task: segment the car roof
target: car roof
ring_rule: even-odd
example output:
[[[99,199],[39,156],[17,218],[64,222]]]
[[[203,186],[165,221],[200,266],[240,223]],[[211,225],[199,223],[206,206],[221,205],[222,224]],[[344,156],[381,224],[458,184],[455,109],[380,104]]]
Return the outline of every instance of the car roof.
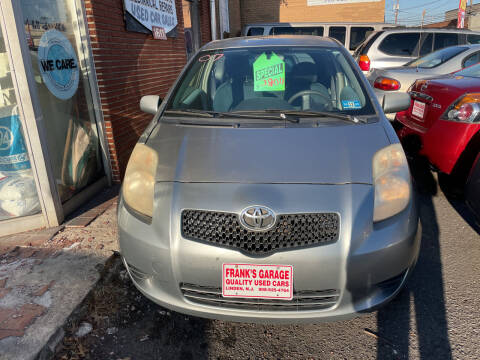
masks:
[[[382,30],[378,30],[386,33],[390,33],[411,32],[440,32],[445,33],[443,32],[462,33],[469,33],[480,34],[480,32],[476,31],[473,31],[469,29],[463,29],[441,28],[425,28],[415,27],[411,27],[409,28],[390,28]]]
[[[244,27],[268,26],[289,26],[293,27],[298,26],[313,26],[311,27],[322,25],[361,25],[359,26],[368,25],[384,25],[389,27],[392,26],[396,26],[398,25],[388,23],[378,22],[350,22],[352,23],[346,22],[273,22],[269,23],[268,22],[264,23],[250,23],[245,25]]]
[[[470,49],[476,49],[480,48],[480,44],[458,44],[460,45],[455,45],[453,46],[464,47],[468,47]]]
[[[258,47],[261,46],[305,46],[328,47],[341,47],[341,45],[338,41],[331,38],[311,35],[276,35],[274,36],[254,36],[230,38],[222,40],[215,40],[210,42],[203,46],[201,50],[209,50],[233,48]]]

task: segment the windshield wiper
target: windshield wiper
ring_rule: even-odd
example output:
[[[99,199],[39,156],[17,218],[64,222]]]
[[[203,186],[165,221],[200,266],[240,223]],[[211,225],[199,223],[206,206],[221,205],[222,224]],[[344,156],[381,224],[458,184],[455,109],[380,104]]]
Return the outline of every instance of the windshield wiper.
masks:
[[[274,116],[266,114],[262,111],[228,112],[220,112],[203,110],[193,109],[175,109],[173,110],[167,110],[163,113],[166,115],[181,115],[196,116],[212,118],[252,118],[272,120],[285,120],[293,122],[298,122],[298,119],[294,118],[287,118],[280,116]]]
[[[211,118],[215,117],[219,113],[212,111],[201,110],[195,109],[173,109],[171,110],[167,110],[163,113],[166,115],[179,115],[198,116]]]
[[[271,120],[288,121],[294,123],[299,123],[299,118],[295,116],[294,117],[285,115],[282,110],[274,110],[270,111],[264,110],[242,110],[238,111],[218,113],[218,117],[224,117],[247,118],[251,118]],[[277,113],[279,116],[273,116],[273,113]]]
[[[166,115],[180,115],[197,116],[209,118],[243,118],[247,119],[250,118],[282,121],[286,121],[294,123],[299,123],[301,117],[314,117],[333,118],[356,123],[362,122],[366,124],[366,120],[347,114],[342,114],[330,112],[311,111],[289,110],[274,109],[256,110],[245,110],[229,112],[220,112],[195,109],[175,109],[173,110],[167,110],[163,113]]]
[[[263,111],[268,113],[273,112],[279,112],[285,116],[290,115],[301,117],[317,117],[328,118],[328,117],[342,120],[349,121],[356,123],[363,122],[361,123],[366,123],[367,121],[358,117],[352,115],[336,113],[331,112],[313,111],[288,110],[283,110],[267,109]]]

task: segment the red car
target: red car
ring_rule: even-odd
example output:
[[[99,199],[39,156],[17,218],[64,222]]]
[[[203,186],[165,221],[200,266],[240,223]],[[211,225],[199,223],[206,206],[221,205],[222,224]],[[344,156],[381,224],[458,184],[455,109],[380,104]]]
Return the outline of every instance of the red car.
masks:
[[[409,110],[397,114],[394,126],[400,139],[408,151],[407,145],[416,144],[421,154],[427,157],[430,162],[438,171],[450,175],[464,184],[467,178],[480,149],[480,63],[450,75],[435,79],[423,80],[417,80],[409,90],[412,100]]]

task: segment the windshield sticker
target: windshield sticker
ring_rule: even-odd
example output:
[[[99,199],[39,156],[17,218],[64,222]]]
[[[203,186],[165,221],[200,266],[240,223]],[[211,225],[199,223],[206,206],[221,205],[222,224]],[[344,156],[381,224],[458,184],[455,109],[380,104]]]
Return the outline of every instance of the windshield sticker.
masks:
[[[273,51],[269,59],[265,53],[264,53],[259,56],[253,64],[254,80],[254,92],[271,91],[285,91],[285,62],[278,56]]]
[[[217,61],[218,60],[224,56],[224,54],[216,54],[212,55],[206,55],[202,56],[197,60],[200,62],[207,62],[213,59],[213,61]]]
[[[342,100],[342,106],[343,110],[351,110],[360,109],[362,108],[361,104],[359,100]]]

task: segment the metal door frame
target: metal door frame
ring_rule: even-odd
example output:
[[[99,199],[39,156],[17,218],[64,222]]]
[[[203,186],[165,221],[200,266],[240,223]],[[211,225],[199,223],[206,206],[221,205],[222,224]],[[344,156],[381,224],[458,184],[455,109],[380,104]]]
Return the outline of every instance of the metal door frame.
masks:
[[[78,28],[84,53],[84,58],[91,70],[87,73],[94,104],[94,113],[100,144],[104,169],[106,176],[80,192],[67,202],[62,204],[56,183],[47,147],[46,129],[35,82],[30,52],[25,34],[22,11],[20,1],[16,0],[0,0],[0,22],[8,55],[20,119],[24,134],[26,147],[28,152],[42,210],[42,214],[0,221],[0,236],[6,235],[40,227],[54,227],[62,223],[66,215],[82,204],[89,197],[106,184],[111,185],[111,171],[109,151],[105,136],[105,128],[98,87],[86,19],[86,12],[82,0],[64,0],[73,2],[77,10]]]

